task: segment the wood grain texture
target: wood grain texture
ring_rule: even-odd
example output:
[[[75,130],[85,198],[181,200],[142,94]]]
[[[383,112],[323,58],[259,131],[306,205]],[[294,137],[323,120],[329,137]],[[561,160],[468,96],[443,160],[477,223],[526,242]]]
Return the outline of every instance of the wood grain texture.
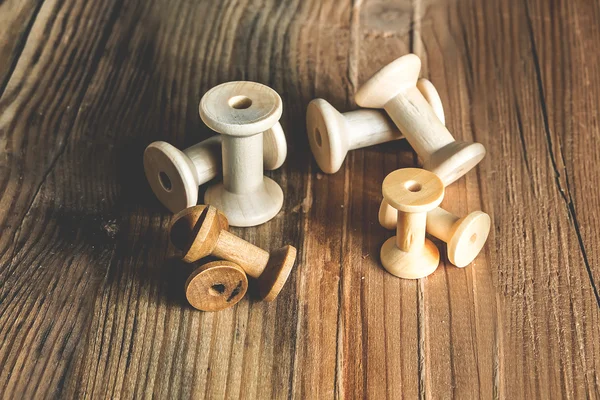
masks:
[[[22,52],[43,0],[7,0],[0,3],[0,44],[0,96],[4,91],[19,58]]]
[[[600,220],[598,90],[600,86],[600,4],[584,0],[392,0],[238,0],[210,1],[73,0],[7,1],[0,2],[0,338],[0,397],[5,398],[478,398],[600,398]],[[194,267],[174,260],[168,247],[169,214],[154,197],[143,176],[143,148],[159,139],[183,149],[213,134],[199,121],[198,102],[207,89],[229,80],[252,80],[271,86],[281,95],[284,107],[281,122],[289,144],[288,160],[280,170],[265,173],[280,184],[286,196],[282,211],[266,225],[231,231],[267,251],[291,244],[298,248],[297,264],[281,294],[271,303],[259,302],[252,292],[232,308],[216,313],[202,313],[185,304],[184,283]],[[376,222],[383,178],[393,170],[414,165],[418,159],[403,140],[350,152],[338,173],[324,176],[313,161],[305,132],[305,110],[310,99],[323,97],[342,113],[354,109],[353,93],[380,67],[411,50],[423,59],[423,75],[434,83],[444,103],[447,126],[457,140],[480,141],[489,152],[478,168],[447,188],[442,207],[458,216],[482,209],[493,218],[487,246],[471,266],[459,269],[448,263],[440,241],[443,266],[421,281],[399,280],[384,271],[377,258],[382,243],[392,235]]]

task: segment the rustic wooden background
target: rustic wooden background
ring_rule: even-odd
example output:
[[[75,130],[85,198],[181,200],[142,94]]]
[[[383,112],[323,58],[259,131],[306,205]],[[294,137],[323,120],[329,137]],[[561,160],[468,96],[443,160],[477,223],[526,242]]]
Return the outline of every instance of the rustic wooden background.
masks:
[[[600,174],[598,102],[600,94],[600,2],[593,0],[229,0],[225,1],[157,0],[1,0],[0,11],[0,398],[7,398],[333,398],[600,398]],[[284,97],[284,125],[289,143],[289,157],[283,169],[268,174],[281,184],[286,195],[283,211],[273,221],[256,228],[234,230],[243,237],[269,249],[289,243],[299,248],[298,264],[278,300],[267,305],[251,298],[224,312],[204,313],[193,310],[183,299],[182,285],[191,268],[170,258],[167,231],[170,215],[153,197],[143,175],[141,157],[146,144],[161,139],[186,147],[212,134],[199,120],[197,106],[203,93],[220,82],[243,79],[258,81],[274,87]],[[343,111],[354,109],[353,95],[359,85],[384,64],[412,50],[424,59],[423,75],[434,81],[444,102],[449,129],[458,138],[483,142],[489,153],[477,169],[447,189],[444,206],[458,214],[480,209],[490,213],[494,224],[486,248],[471,266],[459,270],[446,262],[428,279],[403,281],[385,273],[378,263],[379,246],[391,235],[376,222],[382,180],[391,170],[415,164],[416,158],[406,143],[395,143],[352,152],[337,175],[321,175],[310,154],[304,128],[305,107],[312,98],[323,97]]]

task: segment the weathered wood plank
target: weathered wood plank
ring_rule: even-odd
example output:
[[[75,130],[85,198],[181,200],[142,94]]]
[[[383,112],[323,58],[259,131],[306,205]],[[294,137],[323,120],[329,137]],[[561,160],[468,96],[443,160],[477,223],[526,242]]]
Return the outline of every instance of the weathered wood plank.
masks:
[[[574,2],[560,1],[549,7],[542,2],[532,2],[525,9],[538,93],[546,143],[545,149],[551,161],[554,187],[557,193],[557,209],[566,216],[567,223],[560,225],[557,233],[567,236],[562,251],[554,255],[556,260],[568,259],[569,263],[559,267],[567,269],[551,287],[551,307],[556,310],[556,300],[569,303],[569,309],[553,318],[553,329],[562,333],[551,343],[560,343],[549,362],[562,365],[555,373],[563,375],[562,379],[553,388],[580,397],[600,398],[600,347],[599,343],[600,329],[600,250],[597,239],[599,235],[598,227],[600,192],[595,174],[600,166],[596,142],[600,136],[597,106],[600,62],[596,56],[600,35],[597,22],[600,18],[600,8],[598,2]],[[558,24],[552,23],[559,14]],[[571,267],[571,262],[575,263],[576,268]]]
[[[555,164],[555,157],[552,141],[557,142],[547,124],[547,103],[540,79],[539,54],[534,38],[536,33],[529,21],[532,15],[529,4],[501,2],[495,4],[483,3],[460,9],[460,26],[464,27],[464,53],[465,71],[471,71],[471,125],[476,138],[483,141],[490,151],[482,166],[481,190],[484,208],[493,214],[495,230],[489,246],[493,277],[497,295],[497,352],[494,356],[494,363],[497,367],[495,392],[501,397],[581,397],[598,395],[583,383],[584,377],[594,370],[598,352],[597,343],[600,332],[598,324],[598,307],[583,257],[578,245],[576,230],[563,199]],[[547,13],[558,9],[550,3],[539,4]]]
[[[494,265],[492,251],[495,238],[492,231],[487,246],[479,257],[468,267],[459,269],[449,263],[445,255],[446,247],[442,245],[444,257],[444,270],[433,275],[424,300],[424,317],[430,328],[425,339],[426,377],[426,393],[427,397],[493,398],[497,390],[495,381],[496,353],[497,308],[494,283],[492,278]],[[471,57],[473,42],[464,33],[471,23],[462,12],[467,11],[467,17],[477,21],[477,4],[460,1],[443,3],[431,1],[421,3],[415,20],[420,21],[415,39],[415,51],[423,55],[427,62],[428,74],[443,94],[447,125],[457,140],[482,142],[488,150],[488,159],[493,151],[487,141],[487,135],[493,133],[473,123],[474,116],[472,110],[477,90]],[[486,164],[482,163],[460,180],[448,187],[442,206],[457,215],[463,216],[475,210],[482,210],[494,215],[483,202],[485,181],[480,178],[486,174]]]
[[[299,275],[298,299],[299,303],[296,353],[293,366],[294,370],[293,393],[295,398],[329,398],[340,395],[342,382],[339,368],[343,358],[340,340],[340,280],[343,272],[342,259],[342,245],[344,238],[346,215],[344,205],[347,201],[346,196],[347,178],[343,172],[330,176],[323,175],[312,158],[306,137],[304,118],[308,101],[316,97],[325,97],[336,107],[343,108],[348,102],[350,83],[348,79],[350,42],[351,1],[341,1],[321,2],[317,1],[307,5],[312,14],[308,23],[297,22],[301,28],[302,46],[294,57],[301,63],[306,63],[305,78],[299,73],[298,79],[308,79],[303,95],[301,108],[295,110],[293,117],[300,129],[296,132],[302,145],[299,149],[306,155],[290,161],[307,175],[308,179],[301,203],[297,204],[297,212],[304,215],[302,230],[307,234],[303,246],[303,263],[298,266],[303,272]]]
[[[386,174],[403,165],[411,165],[415,159],[404,142],[351,152],[346,160],[345,171],[348,181],[348,199],[345,206],[349,214],[343,248],[343,266],[342,307],[343,357],[341,373],[343,377],[345,398],[369,396],[382,398],[417,397],[420,385],[419,350],[418,283],[414,281],[402,281],[385,272],[379,264],[379,249],[390,233],[382,229],[377,222],[378,207],[381,200],[381,183]],[[399,2],[392,4],[382,1],[355,2],[353,13],[353,39],[350,60],[352,66],[351,79],[353,92],[378,69],[398,56],[411,50],[408,35],[411,17],[411,2]]]
[[[358,239],[364,241],[369,234],[370,261],[363,263],[362,275],[380,276],[377,280],[369,279],[367,297],[357,302],[358,312],[370,316],[365,322],[369,333],[362,346],[368,345],[367,369],[361,374],[369,392],[393,398],[404,394],[409,398],[420,396],[436,396],[447,397],[453,394],[471,398],[481,390],[471,377],[486,367],[485,359],[478,363],[478,354],[492,349],[492,343],[487,336],[477,344],[477,332],[472,323],[489,332],[490,316],[493,323],[494,301],[485,299],[493,290],[487,263],[482,256],[477,262],[477,274],[481,275],[478,282],[481,286],[474,290],[472,273],[457,269],[448,264],[441,267],[435,274],[419,283],[398,280],[383,271],[379,265],[378,254],[382,242],[394,233],[382,233],[376,222],[378,204],[381,198],[380,182],[386,174],[397,168],[413,166],[416,160],[408,148],[395,147],[402,152],[383,164],[377,162],[379,149],[366,149],[364,153],[372,153],[370,160],[365,155],[365,165],[359,164],[358,168],[373,185],[369,190],[357,185],[357,192],[368,193],[368,196],[356,195],[370,200],[364,215],[357,215],[357,221],[372,221],[376,225],[371,231],[364,227],[359,230]],[[428,73],[428,66],[440,60],[429,60],[431,53],[434,57],[442,50],[439,42],[450,36],[448,21],[441,17],[448,11],[444,4],[421,2],[415,4],[368,1],[363,5],[361,55],[359,81],[363,82],[382,66],[408,51],[414,51],[421,55],[424,61],[423,75],[431,78],[445,98],[449,86],[465,82],[447,82],[443,72],[449,67],[437,65],[438,75]],[[477,185],[473,183],[473,173],[449,189],[447,196],[453,206],[452,211],[458,213],[481,208]],[[490,361],[484,379],[488,390],[480,395],[491,395],[492,370]],[[452,115],[452,107],[447,107],[450,122],[462,120]],[[461,371],[454,372],[454,362],[461,364]],[[465,87],[454,87],[454,93],[462,93]],[[381,373],[381,365],[386,365],[386,376]],[[387,346],[378,346],[384,336]],[[456,138],[473,139],[466,134]],[[399,324],[402,330],[390,328]],[[395,322],[388,329],[388,320]],[[465,292],[474,294],[468,297],[464,296]]]
[[[104,271],[94,269],[95,263],[107,263],[111,257],[105,248],[113,246],[114,240],[107,232],[107,221],[110,217],[101,203],[103,193],[111,187],[98,188],[88,184],[89,198],[84,202],[80,194],[89,177],[80,172],[96,168],[92,158],[74,158],[66,146],[74,140],[71,130],[78,113],[86,106],[81,101],[96,70],[118,7],[112,2],[60,2],[48,1],[43,3],[32,26],[25,46],[0,101],[0,136],[3,142],[0,201],[2,233],[0,240],[0,282],[0,336],[2,344],[0,351],[0,387],[5,397],[52,396],[63,388],[66,369],[77,345],[86,331],[93,299],[90,295]],[[98,141],[96,151],[102,146]]]

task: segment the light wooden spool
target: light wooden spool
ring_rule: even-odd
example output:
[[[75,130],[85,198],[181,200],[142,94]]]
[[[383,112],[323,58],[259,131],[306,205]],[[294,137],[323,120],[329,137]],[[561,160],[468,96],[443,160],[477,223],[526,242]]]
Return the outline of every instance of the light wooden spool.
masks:
[[[437,208],[428,213],[427,218],[427,232],[443,241],[447,243],[447,252],[449,261],[458,267],[464,267],[471,263],[478,255],[486,242],[490,231],[491,224],[491,220],[488,214],[480,211],[475,211],[462,218],[456,216],[441,208]]]
[[[247,292],[248,286],[248,280],[245,272],[238,264],[228,261],[215,261],[203,265],[196,269],[188,278],[185,285],[185,291],[188,302],[195,308],[204,311],[218,311],[231,307],[241,300]]]
[[[424,168],[437,174],[447,186],[462,176],[478,164],[485,155],[485,149],[482,144],[456,141],[429,104],[416,85],[421,67],[421,60],[414,54],[409,54],[397,59],[380,70],[358,90],[355,97],[356,103],[362,107],[377,108],[383,108],[388,114],[422,160]]]
[[[349,151],[379,144],[403,138],[402,134],[383,110],[364,109],[347,112],[342,114],[324,99],[314,99],[308,105],[306,118],[309,143],[316,161],[322,171],[329,174],[337,172],[340,168]],[[432,83],[425,79],[419,79],[417,86],[443,124],[445,122],[442,102],[437,91]]]
[[[427,220],[426,231],[431,235],[443,241],[447,244],[447,255],[450,262],[458,267],[464,267],[471,263],[479,254],[487,240],[491,226],[491,220],[488,214],[481,211],[475,211],[462,218],[459,217],[439,207],[427,213]],[[379,213],[379,221],[382,226],[387,229],[393,229],[397,223],[397,212],[390,206],[382,202]]]
[[[199,107],[200,116],[207,126],[223,135],[222,150],[223,182],[209,187],[204,196],[205,203],[213,205],[224,212],[232,226],[247,227],[261,224],[273,218],[280,210],[283,204],[283,192],[279,185],[271,179],[263,175],[263,132],[273,127],[281,117],[282,111],[281,97],[272,89],[256,82],[228,82],[215,87],[209,91],[202,97]]]
[[[152,142],[146,149],[144,153],[144,167],[146,176],[153,191],[161,203],[167,207],[171,212],[175,213],[198,203],[198,187],[214,178],[221,173],[221,145],[222,139],[221,135],[216,135],[186,149],[182,151],[163,141]],[[263,157],[265,169],[272,170],[279,168],[285,160],[287,153],[287,145],[285,135],[279,122],[263,134]]]
[[[170,237],[172,245],[182,252],[184,261],[190,263],[211,255],[237,264],[242,267],[247,275],[257,279],[260,297],[266,301],[271,301],[278,295],[288,278],[294,264],[296,256],[296,249],[292,246],[285,246],[270,253],[258,247],[253,245],[229,232],[227,219],[225,215],[212,206],[197,205],[184,210],[176,214],[173,218],[170,230]]]
[[[436,246],[425,236],[427,212],[437,207],[442,201],[444,194],[444,186],[440,179],[434,174],[425,170],[413,168],[406,168],[394,171],[385,178],[382,187],[383,197],[398,211],[396,236],[389,239],[383,244],[380,253],[381,262],[386,270],[396,276],[406,279],[418,279],[429,275],[435,271],[439,264],[439,252]]]

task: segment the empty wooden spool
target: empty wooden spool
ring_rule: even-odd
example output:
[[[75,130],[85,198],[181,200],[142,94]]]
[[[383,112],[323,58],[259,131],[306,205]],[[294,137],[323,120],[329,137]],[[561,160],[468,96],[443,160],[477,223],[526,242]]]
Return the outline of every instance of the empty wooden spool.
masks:
[[[433,242],[425,237],[426,221],[427,212],[437,207],[442,201],[444,194],[444,186],[440,179],[434,174],[426,170],[413,168],[407,168],[394,171],[385,178],[382,187],[383,196],[391,206],[398,210],[397,226],[396,236],[389,239],[383,244],[380,253],[381,261],[385,269],[393,275],[406,279],[418,279],[427,276],[435,271],[439,264],[439,251]]]
[[[259,292],[262,299],[266,301],[271,301],[278,295],[287,280],[295,262],[296,250],[293,246],[285,246],[270,253],[240,238],[228,231],[228,222],[224,214],[212,206],[198,205],[179,212],[173,218],[170,230],[170,238],[173,245],[183,253],[183,260],[187,262],[193,262],[210,255],[239,264],[249,276],[257,279]]]
[[[222,171],[221,158],[221,145],[222,139],[221,135],[216,135],[181,151],[165,141],[152,142],[146,149],[144,153],[144,168],[147,179],[153,191],[161,203],[167,207],[171,212],[175,213],[198,203],[198,187],[203,184],[215,178]],[[285,135],[279,122],[263,134],[263,151],[264,169],[273,170],[279,168],[285,160],[287,153],[287,145]]]
[[[485,149],[482,144],[456,141],[452,135],[438,117],[423,95],[417,87],[417,82],[421,67],[421,60],[415,54],[409,54],[397,59],[380,70],[357,91],[355,98],[357,104],[364,107],[385,109],[388,114],[422,160],[424,168],[437,174],[447,186],[462,176],[478,164],[485,155]]]
[[[439,207],[427,213],[426,228],[427,233],[443,241],[447,244],[447,255],[450,262],[458,267],[464,267],[471,263],[481,251],[487,240],[491,225],[491,220],[488,214],[481,211],[475,211],[462,218],[459,217]],[[397,212],[390,212],[391,206],[384,207],[382,202],[379,217],[379,221],[382,226],[387,229],[393,229],[397,223]]]
[[[383,110],[363,109],[347,112],[342,114],[324,99],[314,99],[308,105],[306,118],[308,139],[313,154],[317,163],[322,171],[329,174],[337,172],[345,159],[348,151],[375,145],[403,138],[402,134]],[[429,103],[440,120],[444,123],[444,113],[442,103],[438,93],[433,84],[425,79],[419,79],[417,86]]]
[[[247,227],[261,224],[273,218],[280,210],[283,204],[283,191],[275,181],[263,175],[263,133],[278,123],[282,113],[282,100],[275,91],[267,86],[253,82],[228,82],[213,88],[202,97],[199,107],[201,119],[213,130],[222,134],[223,181],[208,188],[204,198],[205,203],[213,205],[226,214],[231,226]]]

